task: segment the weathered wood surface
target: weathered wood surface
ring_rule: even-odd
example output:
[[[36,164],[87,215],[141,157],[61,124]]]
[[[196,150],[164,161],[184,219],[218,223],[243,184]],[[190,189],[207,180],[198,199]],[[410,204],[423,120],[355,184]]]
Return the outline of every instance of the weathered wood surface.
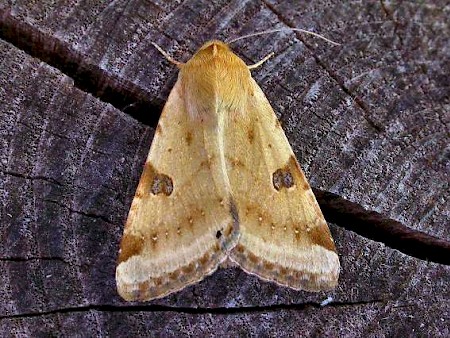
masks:
[[[161,300],[140,304],[126,304],[116,294],[114,277],[115,261],[122,229],[161,107],[178,73],[149,43],[155,41],[179,60],[186,60],[208,38],[226,39],[268,28],[298,27],[314,30],[343,44],[337,48],[312,38],[288,33],[253,38],[232,45],[235,51],[251,64],[273,50],[277,55],[254,73],[281,120],[292,145],[313,187],[335,194],[400,222],[413,236],[417,230],[450,243],[449,190],[450,55],[448,18],[450,9],[446,1],[417,4],[413,2],[313,2],[309,5],[294,5],[280,1],[205,1],[165,2],[136,0],[103,2],[59,1],[52,2],[0,1],[0,83],[0,243],[0,331],[2,336],[118,336],[189,335],[264,336],[310,335],[327,336],[449,336],[450,266],[412,257],[347,229],[352,226],[330,224],[342,264],[340,283],[335,292],[316,294],[293,291],[261,281],[236,269],[220,270],[200,283]],[[334,302],[322,308],[316,305],[330,295]]]

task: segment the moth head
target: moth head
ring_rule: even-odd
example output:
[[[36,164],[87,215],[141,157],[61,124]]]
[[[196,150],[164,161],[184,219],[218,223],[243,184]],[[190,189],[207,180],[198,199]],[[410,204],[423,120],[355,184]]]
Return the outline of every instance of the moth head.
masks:
[[[230,51],[230,50],[229,46],[225,43],[219,40],[211,40],[202,45],[197,53],[202,52],[200,51],[205,51],[209,53],[212,53],[217,52],[220,50],[221,52],[225,52]]]
[[[202,45],[193,56],[185,65],[191,64],[192,65],[196,65],[214,62],[218,62],[228,66],[232,65],[235,66],[246,67],[240,58],[236,55],[232,51],[227,44],[218,40],[211,40]]]

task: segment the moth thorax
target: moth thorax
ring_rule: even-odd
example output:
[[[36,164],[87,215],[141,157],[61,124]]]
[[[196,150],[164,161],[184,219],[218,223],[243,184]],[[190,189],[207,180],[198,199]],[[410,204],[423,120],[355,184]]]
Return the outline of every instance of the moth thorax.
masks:
[[[216,114],[223,110],[242,111],[246,105],[248,96],[251,91],[251,76],[247,67],[244,62],[228,49],[219,48],[213,51],[213,44],[209,47],[201,51],[182,67],[180,74],[180,79],[182,86],[187,109],[189,114],[192,118],[207,121],[213,118],[209,114]]]

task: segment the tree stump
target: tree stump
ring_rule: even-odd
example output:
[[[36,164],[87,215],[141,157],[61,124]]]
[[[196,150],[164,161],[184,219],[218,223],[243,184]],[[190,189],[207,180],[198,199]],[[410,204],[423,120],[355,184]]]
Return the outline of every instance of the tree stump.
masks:
[[[0,99],[0,200],[1,204],[0,263],[3,272],[0,284],[0,331],[2,336],[240,336],[450,336],[450,263],[449,190],[450,58],[448,6],[445,1],[424,2],[314,2],[296,5],[278,0],[248,1],[133,1],[100,2],[66,1],[40,2],[18,1],[0,3]],[[296,33],[257,36],[232,44],[232,49],[250,65],[273,51],[275,56],[252,74],[271,102],[330,223],[342,265],[339,285],[333,292],[313,293],[292,290],[262,281],[236,268],[221,269],[201,282],[165,298],[145,303],[125,303],[115,291],[115,264],[123,226],[161,110],[178,72],[150,44],[157,43],[176,59],[185,62],[204,41],[214,38],[225,40],[266,29],[297,27],[314,31],[342,44],[336,47],[315,38]],[[319,306],[328,296],[333,300],[328,305]]]

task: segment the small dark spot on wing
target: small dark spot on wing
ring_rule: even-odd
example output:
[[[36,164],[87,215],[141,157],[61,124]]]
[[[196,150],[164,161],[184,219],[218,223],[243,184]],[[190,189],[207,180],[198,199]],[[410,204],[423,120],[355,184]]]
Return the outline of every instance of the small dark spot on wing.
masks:
[[[253,143],[255,136],[255,134],[254,129],[249,129],[247,135],[248,139],[250,143]]]
[[[187,145],[191,145],[193,138],[193,136],[191,132],[190,131],[188,132],[187,133],[185,137],[185,140],[187,144]]]

